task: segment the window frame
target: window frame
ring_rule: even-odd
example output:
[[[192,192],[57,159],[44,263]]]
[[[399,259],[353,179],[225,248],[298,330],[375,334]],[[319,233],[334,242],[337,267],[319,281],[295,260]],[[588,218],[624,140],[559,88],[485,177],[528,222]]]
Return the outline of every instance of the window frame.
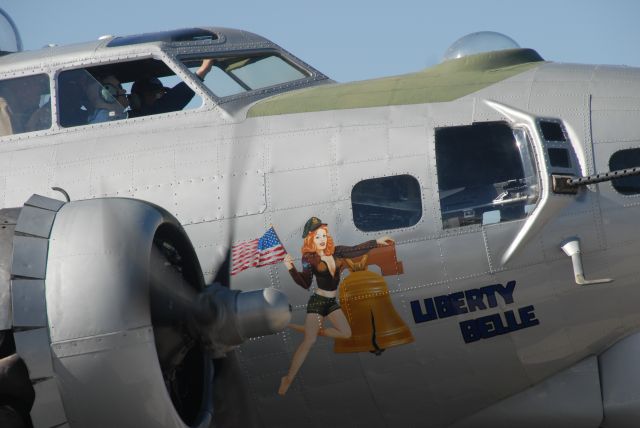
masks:
[[[491,120],[489,121],[481,121],[455,125],[445,124],[433,127],[433,146],[432,159],[434,167],[432,173],[433,181],[434,201],[437,205],[438,218],[434,219],[437,228],[443,235],[466,233],[480,230],[484,227],[519,221],[525,221],[537,208],[542,198],[542,190],[541,173],[538,163],[538,154],[529,129],[525,126],[514,125],[504,120]],[[527,191],[535,190],[527,198],[522,200],[525,211],[523,217],[502,220],[502,212],[499,221],[483,223],[482,219],[478,222],[447,227],[445,223],[439,176],[440,161],[438,163],[436,131],[440,129],[470,127],[478,124],[487,124],[502,125],[510,130],[514,143],[518,144],[518,138],[515,132],[519,132],[526,141],[527,147],[523,149],[518,147],[514,152],[520,160],[523,176],[521,180],[527,181],[527,172],[533,173],[532,179],[527,187]],[[513,204],[518,203],[518,199],[513,199]],[[525,165],[525,160],[529,161],[531,165]],[[522,155],[526,151],[526,160]],[[495,208],[500,210],[500,203]],[[509,203],[501,205],[509,207]],[[492,211],[486,209],[483,213]]]
[[[286,52],[273,48],[262,48],[260,49],[243,49],[224,51],[182,53],[176,54],[174,59],[179,66],[184,68],[186,72],[191,73],[186,65],[183,61],[195,60],[207,58],[219,58],[233,56],[241,57],[264,56],[274,55],[278,57],[295,69],[305,75],[305,77],[298,79],[226,96],[217,96],[204,82],[199,82],[216,104],[221,105],[253,97],[279,93],[292,88],[307,86],[307,84],[318,80],[319,76],[314,70],[290,55]]]
[[[607,164],[609,171],[614,171],[624,169],[628,169],[636,167],[640,167],[640,163],[637,165],[626,165],[621,168],[616,167],[615,169],[612,165],[612,159],[617,155],[622,156],[622,160],[626,158],[622,153],[624,152],[628,153],[631,151],[637,151],[640,156],[640,147],[628,147],[626,148],[620,148],[614,151],[609,157]],[[623,197],[636,197],[640,196],[640,183],[638,186],[639,191],[635,192],[624,192],[620,190],[616,184],[623,180],[635,179],[640,180],[640,176],[632,176],[630,177],[623,177],[611,180],[611,186],[615,192]]]
[[[54,93],[55,86],[53,77],[49,69],[31,69],[25,72],[25,70],[15,70],[10,73],[0,76],[0,82],[8,80],[34,77],[40,75],[46,76],[49,90],[50,116],[50,120],[49,127],[37,130],[10,134],[0,136],[0,141],[8,141],[22,139],[26,139],[48,134],[57,129],[58,129],[56,118],[57,114],[55,110]]]
[[[393,231],[406,230],[417,227],[423,220],[425,212],[424,196],[423,187],[418,177],[410,172],[402,172],[398,173],[375,177],[363,178],[359,179],[351,188],[351,191],[349,197],[351,212],[351,219],[356,229],[361,232],[368,233],[386,231]],[[354,191],[359,184],[376,180],[388,180],[401,177],[407,177],[411,179],[415,182],[418,193],[418,197],[415,201],[419,203],[419,210],[413,211],[413,213],[419,212],[419,215],[415,221],[410,224],[398,226],[388,227],[380,229],[362,229],[356,220],[356,212],[354,200]]]
[[[49,79],[54,81],[55,93],[55,112],[53,121],[57,129],[67,132],[77,129],[87,129],[87,127],[101,127],[127,124],[155,118],[164,118],[168,115],[176,115],[191,114],[195,112],[215,110],[215,98],[206,87],[189,69],[185,67],[171,55],[166,52],[160,50],[156,52],[146,52],[140,55],[122,56],[123,55],[106,58],[96,61],[68,64],[57,68],[54,75]],[[119,120],[65,127],[61,125],[58,107],[59,101],[59,77],[62,73],[75,70],[84,70],[113,64],[132,63],[151,59],[163,62],[165,66],[173,72],[175,77],[179,78],[181,82],[185,82],[194,93],[202,99],[202,104],[197,107],[181,110]]]

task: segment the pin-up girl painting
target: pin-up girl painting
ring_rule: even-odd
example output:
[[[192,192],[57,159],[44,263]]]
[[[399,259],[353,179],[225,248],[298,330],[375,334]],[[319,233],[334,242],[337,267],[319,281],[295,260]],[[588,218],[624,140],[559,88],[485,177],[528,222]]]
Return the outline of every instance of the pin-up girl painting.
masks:
[[[341,278],[341,272],[348,267],[346,260],[364,255],[379,245],[388,245],[394,242],[390,237],[384,237],[366,242],[352,247],[346,246],[335,246],[326,224],[316,217],[311,217],[306,223],[303,230],[302,265],[302,272],[298,271],[294,265],[292,256],[287,254],[284,259],[284,263],[294,281],[303,288],[309,289],[312,283],[312,278],[316,278],[317,288],[308,301],[305,321],[304,325],[290,325],[292,329],[304,332],[304,339],[295,352],[288,374],[282,378],[278,393],[283,396],[287,391],[307,356],[318,335],[341,339],[348,339],[352,335],[350,326],[336,298],[338,286]],[[324,328],[323,323],[325,317],[331,321],[332,327]]]

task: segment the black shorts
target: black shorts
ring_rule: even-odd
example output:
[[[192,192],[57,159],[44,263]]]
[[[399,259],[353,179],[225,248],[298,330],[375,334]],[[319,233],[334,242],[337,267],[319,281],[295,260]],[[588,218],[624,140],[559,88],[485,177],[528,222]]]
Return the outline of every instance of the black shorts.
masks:
[[[310,298],[307,305],[306,313],[315,313],[325,317],[334,311],[340,309],[340,306],[337,301],[335,297],[331,298],[325,297],[314,293]]]

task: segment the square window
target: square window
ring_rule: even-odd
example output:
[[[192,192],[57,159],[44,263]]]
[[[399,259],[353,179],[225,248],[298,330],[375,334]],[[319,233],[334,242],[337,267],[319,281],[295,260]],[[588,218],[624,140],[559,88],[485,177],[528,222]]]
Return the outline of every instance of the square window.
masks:
[[[398,175],[394,176],[376,178],[361,181],[354,186],[351,194],[353,217],[356,227],[364,232],[395,229],[413,226],[419,221],[422,215],[421,189],[417,179],[409,175]]]

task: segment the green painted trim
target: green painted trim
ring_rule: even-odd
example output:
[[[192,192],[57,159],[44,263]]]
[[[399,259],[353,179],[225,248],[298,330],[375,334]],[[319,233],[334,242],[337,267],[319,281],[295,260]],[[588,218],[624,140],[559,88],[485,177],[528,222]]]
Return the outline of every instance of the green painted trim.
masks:
[[[249,109],[247,117],[252,117],[332,110],[452,101],[538,66],[544,61],[536,51],[529,49],[512,49],[473,55],[445,62],[419,72],[410,74],[357,82],[323,85],[282,94],[260,101]]]

